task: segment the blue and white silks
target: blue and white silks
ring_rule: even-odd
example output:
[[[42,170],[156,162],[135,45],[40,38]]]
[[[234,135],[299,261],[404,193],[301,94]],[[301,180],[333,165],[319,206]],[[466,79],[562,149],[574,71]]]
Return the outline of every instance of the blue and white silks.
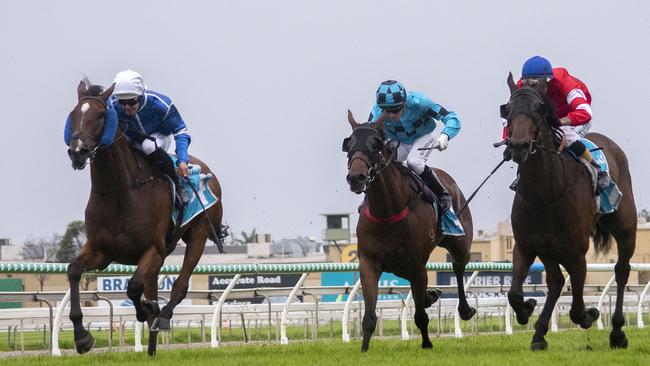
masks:
[[[208,183],[212,177],[211,173],[205,174],[201,173],[201,168],[199,165],[189,164],[190,173],[188,179],[194,188],[198,193],[198,197],[186,179],[180,179],[182,187],[188,200],[185,205],[180,227],[185,225],[198,215],[212,206],[219,201],[219,200],[210,189]],[[172,218],[175,224],[178,214],[178,209],[175,205],[172,214]],[[171,156],[175,165],[177,160],[176,156]]]

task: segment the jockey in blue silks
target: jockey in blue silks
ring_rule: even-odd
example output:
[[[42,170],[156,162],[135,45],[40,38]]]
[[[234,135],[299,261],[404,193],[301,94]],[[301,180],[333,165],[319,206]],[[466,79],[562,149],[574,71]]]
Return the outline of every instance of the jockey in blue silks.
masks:
[[[445,150],[449,141],[459,133],[462,124],[455,113],[446,109],[421,93],[412,91],[407,92],[399,81],[389,80],[381,83],[376,93],[376,103],[370,115],[369,121],[376,121],[383,112],[388,116],[385,120],[383,130],[387,137],[392,140],[400,140],[396,158],[398,162],[405,162],[410,169],[419,175],[427,186],[438,196],[442,213],[446,212],[452,208],[452,197],[442,184],[434,172],[426,163],[432,149]],[[434,132],[436,127],[436,121],[440,121],[445,125],[437,139]]]
[[[115,87],[110,103],[117,112],[119,120],[126,123],[126,134],[134,147],[143,152],[152,163],[173,180],[178,193],[182,192],[175,166],[167,152],[173,137],[176,147],[178,173],[184,177],[189,175],[188,164],[189,160],[188,149],[191,139],[186,126],[177,109],[169,97],[146,88],[142,77],[136,71],[127,70],[118,73],[114,79]],[[180,193],[178,197],[184,197]]]

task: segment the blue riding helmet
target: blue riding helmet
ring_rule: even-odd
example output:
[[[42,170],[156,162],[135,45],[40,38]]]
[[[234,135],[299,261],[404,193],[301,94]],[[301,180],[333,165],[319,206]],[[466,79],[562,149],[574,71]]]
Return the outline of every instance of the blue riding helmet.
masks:
[[[376,93],[376,101],[378,106],[382,109],[392,109],[401,107],[405,102],[407,97],[407,93],[404,87],[400,82],[392,80],[388,80],[381,83]]]
[[[551,63],[546,59],[540,56],[535,56],[530,58],[523,64],[522,71],[522,78],[538,78],[542,77],[553,78],[553,73]]]

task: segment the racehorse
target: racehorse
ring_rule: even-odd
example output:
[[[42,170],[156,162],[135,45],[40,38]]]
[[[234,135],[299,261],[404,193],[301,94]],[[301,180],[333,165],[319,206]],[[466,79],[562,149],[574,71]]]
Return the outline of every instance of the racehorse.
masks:
[[[548,330],[548,322],[565,282],[560,266],[564,267],[570,276],[572,293],[571,320],[586,330],[600,316],[596,308],[584,309],[583,290],[586,273],[586,254],[589,248],[589,236],[592,236],[596,253],[605,253],[610,249],[612,236],[617,240],[618,258],[615,268],[615,277],[617,285],[616,308],[612,318],[612,328],[609,345],[613,348],[627,348],[628,341],[622,329],[624,318],[622,309],[624,293],[630,270],[629,261],[635,249],[636,225],[636,211],[627,159],[621,148],[607,137],[597,133],[590,133],[585,136],[604,151],[612,179],[623,194],[617,211],[607,214],[599,214],[591,176],[586,167],[575,159],[561,152],[562,141],[559,121],[546,97],[536,89],[529,87],[517,88],[510,73],[507,81],[511,94],[509,102],[501,107],[501,116],[507,119],[508,133],[507,143],[520,172],[519,186],[513,202],[511,220],[516,243],[513,249],[513,277],[508,299],[520,324],[526,324],[536,304],[534,299],[523,300],[522,284],[534,259],[539,256],[545,267],[548,290],[545,304],[536,324],[531,346],[531,350],[542,350],[549,347],[544,337]]]
[[[360,274],[365,306],[365,312],[362,324],[363,331],[362,352],[368,351],[370,339],[376,327],[376,305],[378,293],[378,281],[382,272],[391,272],[410,281],[412,295],[415,305],[414,319],[422,338],[421,348],[433,348],[427,330],[429,319],[425,310],[439,299],[440,290],[427,290],[427,277],[426,264],[433,249],[437,246],[446,247],[453,259],[453,269],[457,280],[459,301],[458,310],[461,318],[468,321],[477,311],[468,305],[463,285],[465,265],[469,262],[473,228],[470,211],[466,210],[458,217],[466,234],[462,236],[443,236],[438,227],[438,217],[432,203],[421,199],[422,191],[415,179],[401,164],[393,161],[396,150],[394,143],[386,140],[382,131],[385,118],[385,113],[373,124],[358,124],[348,110],[348,121],[352,128],[352,135],[344,140],[343,150],[348,153],[348,171],[347,178],[351,191],[357,194],[366,193],[362,210],[368,213],[360,215],[357,228]],[[465,198],[454,180],[444,171],[436,169],[436,173],[453,198],[453,206],[456,211],[465,203]]]
[[[173,193],[168,181],[138,152],[131,148],[123,131],[124,126],[116,127],[116,117],[110,128],[109,115],[116,111],[107,109],[108,99],[112,93],[114,85],[107,89],[90,83],[84,78],[77,88],[78,102],[70,114],[68,124],[71,134],[68,153],[74,169],[82,169],[91,161],[91,190],[85,213],[87,239],[78,256],[68,267],[71,307],[69,316],[74,326],[74,336],[77,353],[87,353],[94,345],[94,338],[83,326],[79,295],[79,282],[83,271],[104,269],[112,262],[138,266],[128,283],[127,294],[135,306],[137,320],[141,322],[147,321],[149,326],[148,355],[155,355],[158,330],[168,330],[174,308],[186,296],[189,279],[202,254],[208,237],[221,247],[222,235],[210,230],[210,223],[206,217],[220,228],[222,219],[221,188],[215,176],[209,180],[209,187],[219,201],[182,227],[177,228],[172,221]],[[181,271],[173,286],[168,303],[160,310],[157,303],[158,279],[159,272],[166,256],[172,252],[181,238],[187,245]],[[200,165],[202,173],[210,173],[209,168],[197,158],[191,156],[190,163]],[[112,144],[100,145],[107,130]],[[146,300],[140,299],[144,293]]]

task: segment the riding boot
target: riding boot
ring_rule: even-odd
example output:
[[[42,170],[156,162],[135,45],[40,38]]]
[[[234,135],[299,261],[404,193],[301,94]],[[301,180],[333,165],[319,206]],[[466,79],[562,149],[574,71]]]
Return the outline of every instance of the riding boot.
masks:
[[[173,182],[175,186],[177,195],[181,200],[181,201],[185,203],[184,192],[180,184],[179,178],[176,172],[176,169],[173,162],[171,158],[167,153],[167,152],[160,148],[158,148],[151,153],[147,157],[162,173],[168,176]]]
[[[596,194],[600,194],[601,191],[610,186],[611,180],[607,172],[603,171],[598,163],[594,161],[593,157],[591,153],[588,149],[586,149],[581,156],[584,160],[588,162],[592,167],[594,167],[597,173],[597,187]]]
[[[446,212],[452,207],[452,198],[450,194],[442,184],[434,172],[429,166],[425,166],[424,171],[420,175],[425,184],[429,187],[438,198],[442,214]]]

